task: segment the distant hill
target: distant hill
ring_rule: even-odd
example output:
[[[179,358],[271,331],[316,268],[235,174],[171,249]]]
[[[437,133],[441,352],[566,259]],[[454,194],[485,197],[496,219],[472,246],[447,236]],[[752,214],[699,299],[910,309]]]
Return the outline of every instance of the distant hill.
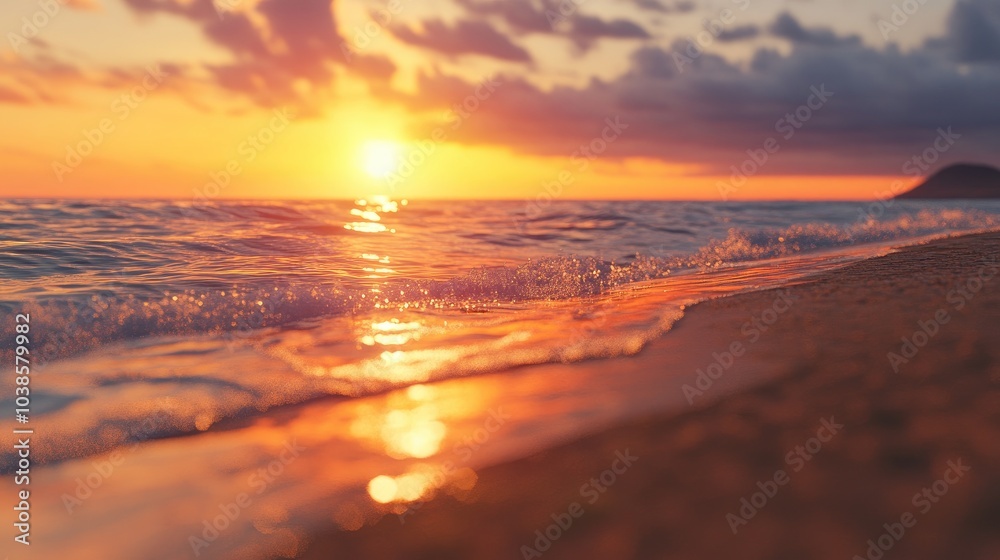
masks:
[[[901,199],[969,199],[1000,198],[1000,170],[989,166],[968,164],[956,164],[945,168],[932,175],[923,183],[911,190],[901,194],[895,197]]]

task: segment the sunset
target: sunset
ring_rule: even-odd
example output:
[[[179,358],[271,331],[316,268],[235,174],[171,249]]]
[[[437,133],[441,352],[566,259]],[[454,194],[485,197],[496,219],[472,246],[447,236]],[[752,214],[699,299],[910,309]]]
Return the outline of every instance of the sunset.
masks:
[[[350,198],[386,193],[392,173],[371,173],[369,146],[381,142],[396,144],[400,166],[411,152],[429,151],[397,189],[399,196],[436,199],[533,198],[550,175],[601,134],[606,118],[620,123],[620,138],[608,143],[562,196],[571,199],[718,199],[718,183],[728,183],[751,153],[773,137],[778,149],[752,173],[753,188],[734,194],[734,199],[870,199],[897,179],[915,180],[904,166],[933,141],[938,127],[951,127],[963,141],[918,169],[919,176],[950,162],[969,161],[997,164],[996,62],[1000,55],[979,12],[993,10],[989,2],[911,2],[912,16],[887,1],[842,11],[829,1],[790,5],[778,1],[660,2],[403,1],[249,0],[54,0],[7,4],[1,9],[9,47],[2,55],[0,115],[13,133],[0,142],[0,160],[8,173],[2,189],[7,196],[190,198],[235,156],[244,168],[222,196],[226,198]],[[288,126],[273,130],[274,110],[290,115]],[[822,88],[830,94],[810,100],[813,88]],[[241,146],[260,135],[252,153]]]
[[[1000,291],[1000,2],[987,0],[16,0],[0,6],[0,118],[8,131],[0,140],[0,362],[0,399],[7,436],[0,457],[0,500],[7,512],[0,556],[5,560],[535,559],[980,560],[1000,559]]]

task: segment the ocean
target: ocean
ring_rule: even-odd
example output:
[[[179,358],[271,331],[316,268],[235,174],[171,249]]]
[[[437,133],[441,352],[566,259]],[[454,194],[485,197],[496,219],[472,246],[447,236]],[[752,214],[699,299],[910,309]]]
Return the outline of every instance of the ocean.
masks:
[[[48,388],[35,402],[56,416],[66,404],[106,387],[122,405],[151,398],[150,381],[169,391],[175,383],[211,402],[227,391],[244,392],[240,407],[217,407],[206,420],[184,419],[192,429],[226,417],[328,394],[358,396],[429,380],[511,368],[521,365],[636,353],[647,340],[663,333],[685,305],[739,291],[774,286],[800,275],[936,237],[995,228],[1000,222],[1000,202],[738,203],[674,202],[554,202],[543,209],[523,202],[471,201],[395,201],[383,199],[348,201],[223,202],[209,206],[160,201],[15,201],[2,204],[0,305],[11,333],[14,313],[31,312],[39,365],[68,360],[86,363],[88,352],[107,353],[110,347],[121,362],[95,371],[79,367],[70,386]],[[265,390],[274,379],[252,371],[233,371],[228,362],[244,364],[250,353],[269,363],[283,362],[281,390]],[[139,368],[127,358],[156,355],[155,368]],[[194,352],[206,357],[195,370],[170,356],[186,359]],[[675,288],[666,292],[648,289],[658,283]]]
[[[58,496],[79,496],[72,474],[87,475],[89,460],[113,450],[145,446],[133,459],[165,474],[158,478],[136,467],[115,492],[138,492],[132,506],[153,516],[191,481],[178,472],[196,475],[206,504],[241,491],[231,474],[269,460],[286,442],[270,431],[285,423],[309,423],[308,433],[337,433],[338,442],[324,444],[333,457],[355,465],[324,480],[290,477],[264,485],[270,494],[312,500],[351,495],[351,506],[332,515],[353,526],[369,469],[356,467],[362,456],[385,472],[440,453],[445,429],[474,431],[492,407],[447,400],[452,412],[395,402],[399,394],[418,404],[434,395],[436,381],[483,376],[482,390],[512,390],[514,376],[528,365],[594,363],[607,358],[629,359],[672,328],[690,306],[709,299],[794,283],[813,274],[934,238],[1000,228],[1000,202],[590,202],[556,201],[543,207],[498,201],[408,201],[377,198],[352,201],[225,201],[202,206],[166,201],[10,201],[0,204],[0,301],[4,351],[12,349],[15,314],[31,316],[32,423],[39,434],[31,453],[36,464],[65,464],[64,476],[51,479],[51,509],[71,508]],[[611,404],[570,390],[597,370],[573,379],[563,374],[525,387],[539,404],[519,423],[523,431],[468,465],[507,460],[663,403],[643,396],[645,374],[617,380],[631,397]],[[118,510],[48,524],[54,538],[90,526],[97,540]],[[0,452],[4,472],[14,471],[17,456],[9,448]],[[240,532],[264,533],[257,520],[242,520]],[[200,448],[189,435],[212,436]],[[4,393],[5,407],[13,410],[12,390]],[[564,425],[555,432],[551,420],[562,415]],[[134,552],[149,545],[136,536]],[[169,542],[186,549],[183,535]]]

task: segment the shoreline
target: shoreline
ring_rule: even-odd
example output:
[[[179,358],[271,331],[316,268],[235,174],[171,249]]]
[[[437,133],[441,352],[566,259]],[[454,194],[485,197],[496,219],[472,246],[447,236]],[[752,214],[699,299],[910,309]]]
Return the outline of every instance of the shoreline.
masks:
[[[136,558],[155,547],[163,558],[192,558],[191,537],[203,535],[222,508],[250,491],[253,503],[197,552],[201,558],[355,557],[458,558],[513,558],[556,518],[573,517],[572,528],[555,540],[545,557],[679,558],[740,557],[852,558],[862,537],[900,514],[909,501],[888,498],[932,482],[955,456],[974,460],[971,481],[999,468],[996,383],[998,334],[991,320],[1000,314],[994,278],[950,318],[898,374],[885,356],[947,302],[953,284],[1000,257],[1000,233],[944,239],[826,270],[775,289],[741,293],[692,306],[670,331],[633,356],[531,366],[498,373],[447,379],[357,399],[312,401],[265,412],[232,429],[209,429],[195,436],[144,441],[119,452],[84,457],[41,467],[33,497],[39,523],[33,536],[40,553],[60,558],[82,547],[107,560]],[[728,519],[764,480],[776,484],[777,469],[791,469],[784,456],[798,445],[808,445],[828,418],[847,427],[782,485],[776,498],[733,538]],[[988,479],[975,485],[963,482],[935,512],[957,507],[979,526],[991,526],[1000,488]],[[948,362],[955,348],[969,386],[952,387],[935,369]],[[813,535],[796,549],[765,548],[787,531]],[[843,546],[819,553],[808,547],[832,531]],[[970,426],[957,446],[942,438],[955,425]],[[79,481],[100,475],[99,485],[81,499]],[[933,547],[915,537],[912,558]],[[962,537],[974,545],[986,538],[975,532]],[[878,430],[852,440],[871,421]],[[261,486],[260,468],[277,472]],[[921,382],[943,385],[943,390],[923,391]],[[823,528],[794,526],[807,517]],[[167,527],[156,521],[165,518],[185,520]],[[864,501],[870,494],[881,498],[876,508]],[[68,513],[66,495],[80,498]],[[288,447],[302,451],[285,463]],[[599,482],[609,468],[614,484]],[[633,293],[636,302],[657,294]],[[858,466],[875,461],[875,472]]]
[[[999,233],[946,238],[823,272],[792,288],[798,299],[725,369],[732,343],[744,339],[732,317],[773,306],[774,290],[741,294],[698,304],[665,336],[632,359],[644,359],[668,349],[697,353],[689,344],[711,337],[718,360],[701,360],[703,371],[716,362],[725,373],[712,381],[705,401],[675,413],[656,413],[520,459],[483,469],[466,503],[444,495],[426,503],[402,525],[393,514],[355,532],[333,531],[318,536],[304,558],[346,557],[493,558],[537,557],[529,549],[550,558],[627,557],[865,558],[867,548],[896,523],[914,522],[889,548],[900,558],[994,558],[1000,551],[1000,540],[991,529],[1000,518],[1000,483],[989,476],[1000,469],[1000,399],[995,389],[1000,381],[1000,335],[991,320],[1000,315]],[[954,461],[973,469],[923,514],[924,502],[909,497],[946,476],[955,479]],[[621,452],[639,458],[589,503],[593,477],[621,468]],[[739,509],[759,491],[776,489],[763,506]],[[540,533],[559,520],[570,527],[550,530],[553,540]],[[743,383],[756,374],[758,383]],[[830,426],[845,426],[832,435]]]

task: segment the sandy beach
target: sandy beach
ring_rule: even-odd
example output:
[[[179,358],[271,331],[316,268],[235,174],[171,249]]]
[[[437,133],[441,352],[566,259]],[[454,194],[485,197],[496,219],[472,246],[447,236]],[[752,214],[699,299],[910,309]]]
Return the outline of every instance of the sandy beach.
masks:
[[[846,266],[789,287],[793,305],[781,306],[781,290],[742,294],[697,305],[671,331],[636,357],[646,367],[669,355],[677,375],[669,399],[694,397],[677,412],[655,414],[513,462],[480,470],[475,488],[458,499],[444,494],[401,518],[395,514],[355,531],[334,530],[313,538],[306,558],[697,558],[824,559],[881,558],[986,560],[1000,557],[1000,482],[995,475],[1000,467],[1000,349],[999,234],[983,234],[937,241]],[[614,376],[618,359],[575,366],[597,367]],[[718,377],[698,384],[697,368]],[[742,344],[742,355],[725,358],[735,342]],[[765,321],[754,326],[752,310]],[[685,393],[685,384],[702,393]]]

